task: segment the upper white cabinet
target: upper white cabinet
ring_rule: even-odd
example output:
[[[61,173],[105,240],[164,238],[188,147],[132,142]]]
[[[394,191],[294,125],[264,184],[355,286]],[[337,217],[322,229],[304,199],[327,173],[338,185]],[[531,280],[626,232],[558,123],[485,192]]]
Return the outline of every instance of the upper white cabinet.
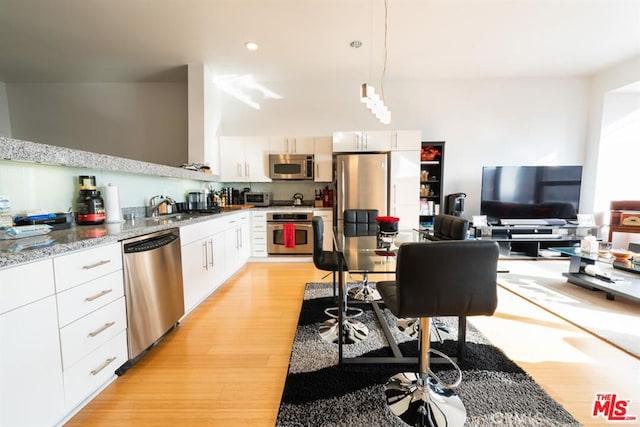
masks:
[[[269,137],[269,150],[270,154],[312,154],[314,151],[314,137],[304,136],[293,137],[279,136]]]
[[[367,152],[405,150],[420,150],[421,131],[417,130],[411,130],[407,131],[362,131],[334,132],[333,137],[333,152],[356,152],[363,151]]]
[[[220,145],[221,167],[220,180],[228,182],[270,182],[268,165],[269,143],[269,137],[253,136],[225,136],[220,138]]]
[[[419,151],[421,147],[422,135],[422,131],[418,130],[402,130],[393,132],[392,139],[392,150],[397,151],[417,150]]]
[[[333,150],[332,143],[332,138],[328,136],[323,137],[315,137],[314,140],[314,150],[313,148],[315,169],[314,174],[314,181],[319,182],[332,182],[332,154]]]
[[[333,152],[339,152],[368,151],[390,151],[392,147],[392,135],[390,131],[351,131],[347,132],[334,132],[333,137]]]

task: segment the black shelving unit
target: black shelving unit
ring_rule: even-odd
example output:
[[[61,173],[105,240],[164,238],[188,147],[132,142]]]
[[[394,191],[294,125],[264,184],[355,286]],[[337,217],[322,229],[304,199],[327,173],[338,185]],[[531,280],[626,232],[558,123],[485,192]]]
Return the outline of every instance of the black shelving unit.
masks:
[[[443,193],[444,189],[443,184],[445,141],[423,141],[421,145],[420,203],[420,229],[429,229],[433,227],[433,222],[435,215],[443,212],[444,206],[443,202],[444,198]]]

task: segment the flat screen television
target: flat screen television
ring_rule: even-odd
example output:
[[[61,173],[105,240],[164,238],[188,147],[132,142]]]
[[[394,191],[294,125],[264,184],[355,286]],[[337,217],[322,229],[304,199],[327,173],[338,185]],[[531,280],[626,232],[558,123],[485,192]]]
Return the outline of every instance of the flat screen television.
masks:
[[[581,186],[582,166],[492,166],[483,168],[482,173],[481,202],[481,215],[486,215],[489,223],[498,224],[507,219],[546,219],[575,220],[579,209]]]

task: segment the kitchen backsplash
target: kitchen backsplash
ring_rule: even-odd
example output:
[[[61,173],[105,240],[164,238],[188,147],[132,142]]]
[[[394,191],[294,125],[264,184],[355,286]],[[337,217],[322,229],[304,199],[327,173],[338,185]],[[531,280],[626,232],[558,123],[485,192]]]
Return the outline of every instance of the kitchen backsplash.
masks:
[[[213,184],[217,187],[218,183],[207,183],[185,179],[180,179],[107,171],[94,170],[83,168],[75,168],[5,160],[0,160],[0,194],[8,196],[12,212],[19,212],[35,210],[41,210],[47,212],[66,212],[70,208],[75,209],[75,202],[79,192],[78,175],[95,175],[98,190],[104,193],[104,187],[111,183],[119,188],[120,206],[125,207],[147,206],[150,197],[159,194],[167,195],[183,201],[188,191],[202,188],[206,185]]]
[[[268,191],[273,193],[273,199],[277,201],[292,200],[293,193],[302,193],[305,201],[313,202],[316,190],[323,188],[327,184],[304,181],[280,181],[272,183],[235,183],[203,182],[186,179],[170,178],[124,172],[104,171],[8,160],[0,160],[0,194],[9,196],[11,211],[15,213],[27,211],[66,212],[70,207],[74,211],[79,189],[78,182],[78,175],[95,175],[98,189],[104,194],[104,187],[110,184],[117,186],[119,190],[120,206],[124,208],[147,206],[151,197],[160,194],[173,197],[177,201],[185,201],[187,192],[210,187],[217,189],[224,187],[232,187],[242,190],[247,187],[254,191]]]

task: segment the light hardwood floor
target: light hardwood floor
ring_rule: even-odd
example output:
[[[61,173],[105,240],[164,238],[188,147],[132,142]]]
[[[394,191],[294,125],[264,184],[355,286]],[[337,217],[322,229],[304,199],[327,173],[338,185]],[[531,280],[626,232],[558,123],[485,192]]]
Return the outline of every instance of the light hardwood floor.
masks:
[[[274,426],[287,368],[305,283],[320,280],[326,273],[316,270],[311,263],[250,263],[190,314],[179,326],[124,375],[112,383],[68,422],[66,426]],[[592,426],[609,425],[602,417],[592,418],[591,413],[596,393],[618,393],[619,398],[630,400],[628,414],[640,416],[640,360],[571,325],[500,287],[498,309],[494,316],[469,318],[471,322],[526,371],[583,424]]]

